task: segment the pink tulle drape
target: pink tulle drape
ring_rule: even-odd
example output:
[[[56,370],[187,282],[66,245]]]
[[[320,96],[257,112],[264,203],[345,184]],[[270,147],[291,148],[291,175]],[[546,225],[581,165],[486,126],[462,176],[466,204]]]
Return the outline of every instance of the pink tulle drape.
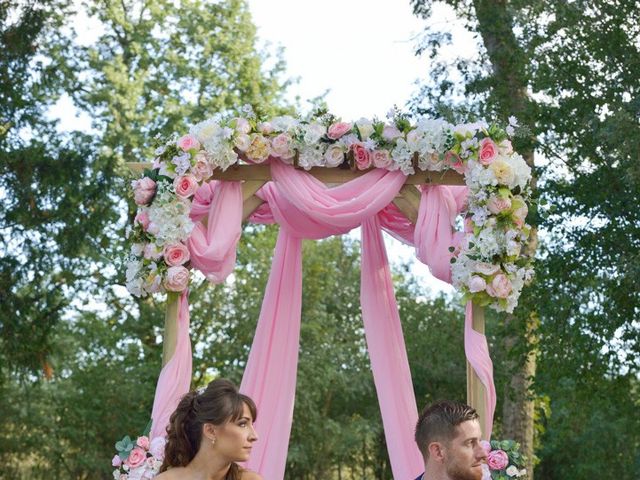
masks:
[[[449,247],[457,245],[462,236],[454,230],[454,218],[462,208],[467,192],[465,187],[430,186],[422,188],[418,219],[414,227],[392,203],[405,181],[402,173],[373,170],[347,183],[331,188],[306,173],[272,159],[271,170],[273,181],[267,184],[256,194],[266,202],[249,219],[259,223],[278,223],[281,227],[256,332],[240,389],[255,400],[261,413],[257,425],[260,438],[253,450],[248,466],[270,480],[283,479],[293,412],[300,331],[302,282],[301,259],[301,239],[321,239],[346,232],[362,225],[361,304],[366,337],[394,478],[414,478],[422,470],[422,459],[412,439],[417,410],[402,331],[381,230],[386,230],[398,239],[415,246],[417,257],[428,265],[435,277],[451,282]],[[207,226],[197,225],[189,240],[192,262],[213,281],[222,281],[234,269],[236,245],[240,235],[242,215],[242,191],[239,182],[211,182],[200,187],[193,202],[192,219],[208,218]],[[466,311],[465,350],[470,363],[488,390],[486,432],[490,432],[495,402],[491,362],[485,337],[471,328],[471,305]],[[166,415],[155,413],[175,407],[176,389],[189,390],[183,378],[179,387],[169,389],[164,383],[175,380],[168,372],[169,362],[162,371],[154,404],[154,433],[161,434],[166,426]],[[188,326],[188,306],[185,299],[181,299],[179,320],[186,317]],[[182,363],[184,375],[190,379],[191,370]]]

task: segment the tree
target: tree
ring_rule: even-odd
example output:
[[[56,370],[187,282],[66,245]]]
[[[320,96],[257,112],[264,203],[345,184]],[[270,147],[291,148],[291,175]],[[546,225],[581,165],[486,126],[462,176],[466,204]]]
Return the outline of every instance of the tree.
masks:
[[[550,408],[540,409],[540,427],[569,429],[565,432],[547,430],[541,439],[563,437],[580,427],[547,418],[548,413],[563,418],[561,405],[567,405],[565,382],[595,365],[605,365],[589,378],[598,385],[629,384],[638,368],[637,327],[638,293],[637,275],[638,215],[634,206],[638,197],[638,77],[631,72],[639,64],[638,39],[640,26],[634,13],[639,5],[632,1],[607,2],[479,1],[413,2],[415,12],[427,18],[434,3],[447,3],[479,42],[477,57],[453,61],[459,72],[459,82],[451,78],[451,64],[439,63],[414,105],[418,109],[424,99],[431,103],[432,110],[460,116],[472,114],[501,118],[514,113],[533,133],[519,149],[535,148],[547,164],[537,170],[541,179],[541,204],[547,201],[553,208],[540,207],[540,213],[551,213],[546,219],[532,212],[532,218],[545,232],[543,247],[539,255],[538,281],[524,298],[522,312],[534,308],[540,320],[531,317],[528,328],[519,328],[519,334],[533,340],[542,374],[536,376],[535,385],[540,404]],[[421,48],[437,58],[440,47],[448,38],[432,30]],[[637,389],[632,397],[618,397],[616,409],[631,412],[629,402],[637,401]],[[590,478],[587,468],[579,468],[572,461],[572,478]],[[633,458],[632,450],[639,441],[620,432],[621,437],[629,438],[624,458]],[[595,383],[576,382],[586,399]],[[514,345],[513,352],[523,356],[532,350]],[[528,437],[526,445],[531,452],[531,428],[518,435]],[[592,458],[592,464],[602,477],[605,468]],[[633,478],[628,469],[625,477],[611,473],[611,478]],[[602,412],[605,401],[589,412]],[[543,472],[559,471],[545,469],[546,459],[541,457]],[[539,453],[552,455],[543,444]],[[509,411],[503,420],[508,423]]]
[[[58,73],[66,65],[59,53],[68,47],[70,41],[59,33],[69,8],[66,1],[39,1],[24,5],[3,2],[0,6],[0,17],[2,21],[0,65],[0,199],[0,307],[5,313],[0,323],[0,351],[2,378],[9,373],[45,371],[48,376],[50,368],[47,358],[51,351],[50,336],[73,299],[70,289],[89,278],[92,272],[83,266],[97,257],[94,245],[101,243],[104,223],[113,220],[112,201],[105,196],[111,185],[112,168],[97,157],[94,140],[86,136],[60,137],[55,129],[55,122],[44,119],[44,111],[54,103],[68,85]]]

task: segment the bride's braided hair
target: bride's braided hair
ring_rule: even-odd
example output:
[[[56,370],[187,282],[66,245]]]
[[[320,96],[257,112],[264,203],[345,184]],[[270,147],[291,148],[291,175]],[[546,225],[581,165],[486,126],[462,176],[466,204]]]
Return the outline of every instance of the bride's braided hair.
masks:
[[[188,465],[193,459],[200,448],[202,437],[202,428],[205,423],[221,425],[229,421],[235,421],[242,416],[244,405],[248,406],[254,421],[257,415],[255,403],[247,396],[239,392],[233,383],[225,379],[218,379],[210,383],[202,393],[195,391],[189,392],[182,398],[175,411],[171,416],[167,432],[167,443],[165,449],[165,456],[160,472],[164,472],[172,467],[183,467]],[[233,462],[225,480],[239,480],[241,468]]]

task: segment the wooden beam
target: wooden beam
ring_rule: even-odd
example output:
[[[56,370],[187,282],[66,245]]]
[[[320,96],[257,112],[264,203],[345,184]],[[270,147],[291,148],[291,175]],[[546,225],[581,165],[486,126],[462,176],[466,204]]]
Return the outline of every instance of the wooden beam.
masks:
[[[211,178],[220,180],[235,181],[271,181],[271,175],[269,165],[240,165],[236,164],[223,171],[215,169]],[[406,184],[413,185],[423,184],[446,185],[465,185],[464,176],[452,170],[447,170],[442,172],[421,171],[407,177]],[[364,174],[369,171],[355,171],[337,168],[314,167],[307,172],[323,182],[336,184],[345,183]],[[126,164],[135,173],[140,173],[146,168],[151,168],[152,163],[130,162]]]
[[[483,439],[487,440],[485,429],[485,420],[487,417],[486,405],[485,400],[487,396],[486,389],[469,363],[467,361],[467,403],[476,410],[480,418],[480,423],[483,434]],[[484,308],[476,304],[473,304],[473,311],[472,328],[476,331],[483,334],[485,333],[485,321]]]

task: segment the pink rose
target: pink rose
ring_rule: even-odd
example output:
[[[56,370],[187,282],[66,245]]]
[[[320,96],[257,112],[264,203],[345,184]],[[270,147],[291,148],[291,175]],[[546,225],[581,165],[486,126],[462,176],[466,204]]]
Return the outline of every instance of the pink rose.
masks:
[[[507,453],[502,450],[494,450],[489,453],[487,457],[487,463],[490,469],[495,470],[501,470],[507,467],[509,461]]]
[[[122,464],[122,459],[118,456],[120,455],[115,455],[112,460],[112,466],[115,467],[120,467]]]
[[[371,159],[369,153],[366,148],[361,142],[356,142],[351,145],[351,149],[354,155],[356,165],[359,170],[365,170],[371,166]]]
[[[461,174],[465,174],[465,165],[461,158],[454,152],[448,150],[445,154],[445,164],[449,165],[452,168],[457,172]]]
[[[138,447],[136,447],[130,452],[129,456],[125,462],[125,464],[129,466],[132,469],[136,468],[142,465],[146,460],[146,454],[144,450]]]
[[[512,286],[510,281],[508,277],[501,273],[495,276],[491,282],[491,283],[487,285],[486,290],[489,295],[493,297],[500,298],[505,298],[509,295],[512,290]]]
[[[352,129],[352,124],[345,122],[338,122],[331,125],[328,130],[327,135],[330,139],[336,140],[340,138],[347,133]]]
[[[167,245],[164,249],[163,253],[166,264],[172,267],[175,266],[182,265],[187,262],[190,258],[190,253],[186,245],[182,243],[177,243],[175,244]]]
[[[201,181],[206,180],[212,175],[213,171],[211,165],[207,160],[205,156],[199,154],[195,156],[196,162],[191,170],[197,181]]]
[[[140,205],[144,205],[149,204],[156,192],[156,182],[149,177],[145,177],[141,179],[134,182],[134,200],[136,204]]]
[[[141,436],[137,438],[136,443],[137,445],[145,450],[148,450],[150,445],[149,438],[146,436]]]
[[[482,140],[480,144],[479,161],[481,164],[486,166],[491,164],[498,156],[498,147],[493,140],[487,137]]]
[[[290,153],[289,143],[290,139],[286,133],[282,133],[274,137],[271,141],[271,146],[273,153],[280,157],[288,157]]]
[[[199,150],[200,148],[200,144],[198,140],[194,136],[187,134],[180,138],[177,142],[177,146],[186,152],[192,149]]]
[[[493,196],[489,198],[487,203],[487,207],[492,214],[498,214],[511,208],[511,201],[509,198],[505,198],[498,196]]]
[[[196,179],[193,175],[183,175],[185,176],[175,178],[173,184],[176,194],[181,197],[186,198],[190,197],[194,194],[198,187],[198,183]]]
[[[247,134],[251,131],[251,127],[249,123],[246,119],[242,118],[236,118],[235,121],[235,127],[238,132],[242,133]]]
[[[272,133],[274,129],[271,123],[267,122],[260,122],[257,127],[260,132],[266,135]]]
[[[400,130],[394,125],[385,125],[383,129],[382,135],[383,139],[389,142],[401,136],[402,134]]]
[[[148,228],[150,221],[147,211],[140,211],[136,216],[134,220],[135,222],[139,223],[145,232]]]
[[[387,150],[374,150],[371,155],[373,165],[377,168],[383,168],[385,169],[391,166],[392,160]]]
[[[472,276],[470,279],[468,284],[470,292],[475,293],[483,291],[486,289],[486,282],[482,277],[478,276]]]
[[[154,457],[160,460],[164,459],[164,453],[165,449],[166,441],[165,437],[161,436],[156,436],[158,437],[154,437],[150,443],[150,447],[149,451]]]
[[[183,266],[172,266],[167,270],[166,277],[164,283],[165,288],[169,291],[180,292],[186,289],[188,285],[189,279],[189,271]]]

